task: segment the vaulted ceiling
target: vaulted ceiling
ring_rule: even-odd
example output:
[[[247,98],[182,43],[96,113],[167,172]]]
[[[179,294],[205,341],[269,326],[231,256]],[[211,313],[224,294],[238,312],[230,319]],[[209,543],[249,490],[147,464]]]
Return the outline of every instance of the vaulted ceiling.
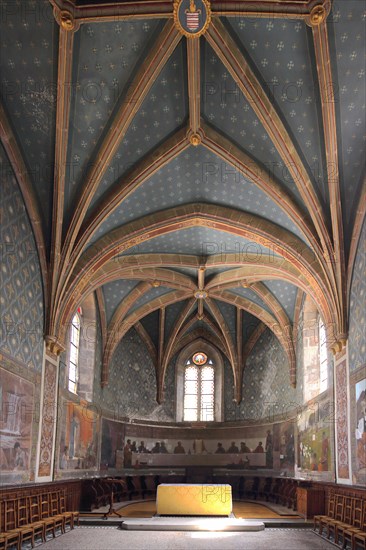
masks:
[[[200,37],[185,37],[175,19],[173,1],[126,2],[35,0],[23,3],[6,2],[1,23],[2,70],[1,139],[21,188],[34,231],[42,269],[47,318],[45,328],[46,341],[57,350],[65,344],[66,327],[76,308],[91,291],[96,293],[103,333],[103,384],[108,384],[108,367],[114,351],[125,334],[134,326],[146,345],[156,366],[159,401],[163,399],[164,376],[170,359],[187,344],[201,337],[224,352],[233,367],[236,401],[240,401],[246,359],[262,331],[269,327],[279,339],[288,356],[291,384],[296,385],[296,334],[298,317],[304,294],[312,296],[327,326],[330,347],[340,350],[347,337],[347,290],[364,213],[365,135],[365,2],[358,0],[341,0],[335,3],[313,0],[211,1],[211,18]],[[206,3],[196,0],[196,9],[204,13]]]

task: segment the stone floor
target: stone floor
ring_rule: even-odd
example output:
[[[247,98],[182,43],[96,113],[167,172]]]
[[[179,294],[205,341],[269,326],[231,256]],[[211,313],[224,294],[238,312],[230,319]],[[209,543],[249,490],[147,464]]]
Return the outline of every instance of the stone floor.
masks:
[[[189,532],[123,531],[115,527],[79,527],[43,544],[41,550],[169,550],[229,550],[233,549],[258,550],[320,550],[335,549],[334,545],[321,538],[308,528],[298,529],[267,528],[263,531],[239,533],[209,532]]]

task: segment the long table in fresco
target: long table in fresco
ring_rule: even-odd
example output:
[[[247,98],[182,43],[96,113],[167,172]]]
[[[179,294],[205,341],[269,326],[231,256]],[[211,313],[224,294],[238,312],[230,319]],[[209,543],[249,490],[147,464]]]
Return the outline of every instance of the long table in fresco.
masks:
[[[242,468],[251,468],[249,467],[264,468],[266,465],[266,453],[260,453],[232,454],[227,453],[223,454],[172,454],[132,453],[132,466],[137,463],[148,467],[171,466],[179,467],[196,466],[206,466],[221,467],[229,465],[241,465]]]

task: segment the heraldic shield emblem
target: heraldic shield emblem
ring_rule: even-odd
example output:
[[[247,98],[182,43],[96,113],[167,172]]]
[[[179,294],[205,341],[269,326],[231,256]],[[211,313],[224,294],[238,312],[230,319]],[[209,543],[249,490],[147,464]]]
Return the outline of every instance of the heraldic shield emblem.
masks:
[[[175,0],[174,5],[174,20],[178,30],[188,38],[199,37],[206,31],[211,19],[211,13],[210,2],[207,0]]]

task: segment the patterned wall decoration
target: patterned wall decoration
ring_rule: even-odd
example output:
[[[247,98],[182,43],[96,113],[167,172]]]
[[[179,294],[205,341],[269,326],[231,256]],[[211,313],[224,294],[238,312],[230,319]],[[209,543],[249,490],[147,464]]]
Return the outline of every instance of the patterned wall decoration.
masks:
[[[31,480],[32,475],[31,468],[32,434],[34,407],[34,385],[31,383],[3,369],[0,369],[0,430],[1,434],[0,441],[0,466],[2,483],[23,483]]]
[[[0,347],[2,351],[24,364],[31,370],[40,372],[42,367],[43,341],[43,296],[40,270],[36,247],[23,199],[3,148],[0,145],[0,166],[2,178],[1,185],[1,271],[0,300],[1,314]]]
[[[40,437],[40,451],[38,473],[38,477],[48,477],[52,475],[52,465],[54,438],[54,429],[57,416],[57,409],[54,407],[57,399],[57,366],[46,357],[43,377],[43,394],[42,419]]]
[[[118,226],[143,216],[169,207],[197,202],[203,202],[217,204],[243,210],[250,212],[265,218],[289,230],[301,239],[306,241],[301,231],[277,205],[263,192],[255,185],[241,175],[236,168],[223,162],[220,158],[207,150],[202,146],[190,148],[179,155],[171,162],[162,168],[142,185],[121,204],[98,229],[93,239],[94,241],[105,233]],[[127,158],[122,154],[123,159]]]
[[[227,20],[232,29],[237,33],[237,37],[243,48],[249,53],[262,82],[273,99],[277,108],[287,122],[293,137],[307,165],[309,171],[321,197],[327,202],[328,196],[328,191],[326,183],[326,168],[323,164],[324,152],[321,140],[322,120],[317,82],[313,78],[315,67],[311,32],[304,21],[283,19],[245,19],[238,17]]]
[[[73,93],[70,114],[70,124],[67,184],[65,192],[66,206],[70,206],[73,198],[83,175],[87,169],[95,147],[99,140],[112,113],[124,94],[136,66],[141,63],[146,54],[146,48],[154,33],[159,26],[159,21],[118,21],[87,24],[82,26],[75,35],[74,52],[75,50],[72,86]]]
[[[298,406],[297,393],[290,385],[288,362],[282,347],[271,331],[267,329],[258,340],[251,354],[247,360],[243,378],[243,398],[239,406],[233,403],[234,392],[233,387],[233,375],[229,363],[225,362],[225,421],[249,419],[254,420],[266,419],[270,421],[277,415],[282,415],[286,418],[289,411],[293,411]]]
[[[248,154],[264,166],[272,174],[285,185],[301,205],[302,200],[288,171],[267,133],[256,116],[251,106],[246,100],[234,80],[208,44],[204,44],[205,81],[205,89],[203,93],[203,114],[207,120],[234,141],[241,147],[246,144]]]
[[[349,367],[351,372],[363,366],[366,366],[366,321],[365,310],[366,288],[366,221],[364,221],[361,233],[353,270],[350,298],[349,311],[349,338],[348,342],[349,356]]]
[[[334,433],[334,405],[327,395],[320,400],[311,401],[308,406],[303,409],[299,408],[297,418],[297,462],[296,475],[324,481],[334,481],[334,451],[333,447]]]
[[[330,49],[334,52],[332,61],[333,81],[337,83],[334,100],[340,128],[338,139],[341,170],[340,174],[343,193],[342,202],[345,207],[344,217],[346,227],[350,232],[357,205],[357,196],[362,184],[365,167],[364,140],[366,125],[364,113],[365,105],[365,96],[364,92],[365,80],[365,64],[364,53],[366,48],[364,27],[366,18],[364,2],[357,0],[349,0],[345,2],[332,2],[332,11],[328,19],[328,29],[335,48]],[[346,246],[350,241],[345,238]]]
[[[34,189],[42,206],[41,211],[44,216],[44,221],[48,225],[52,203],[55,115],[57,84],[57,44],[59,28],[53,17],[52,7],[48,0],[35,0],[26,3],[14,2],[4,3],[0,23],[2,58],[1,97],[5,107],[11,117],[14,128],[26,160]]]
[[[134,118],[115,156],[111,161],[108,170],[104,176],[93,200],[93,204],[113,183],[125,173],[141,158],[166,138],[184,122],[187,116],[187,101],[186,76],[187,72],[185,54],[185,47],[182,41],[174,51],[155,82],[151,88],[138,113]],[[150,20],[143,25],[151,25]],[[134,200],[134,206],[139,209]]]
[[[349,450],[348,427],[348,400],[347,389],[348,385],[347,368],[347,361],[345,352],[344,351],[335,356],[335,412],[337,421],[335,425],[337,457],[337,479],[346,480],[350,479]]]
[[[156,401],[156,382],[155,369],[149,354],[140,338],[134,329],[131,329],[119,344],[112,358],[109,371],[109,383],[101,390],[100,404],[103,410],[109,411],[116,415],[132,418],[161,421],[173,420],[169,412],[165,411],[165,404],[158,405]]]

